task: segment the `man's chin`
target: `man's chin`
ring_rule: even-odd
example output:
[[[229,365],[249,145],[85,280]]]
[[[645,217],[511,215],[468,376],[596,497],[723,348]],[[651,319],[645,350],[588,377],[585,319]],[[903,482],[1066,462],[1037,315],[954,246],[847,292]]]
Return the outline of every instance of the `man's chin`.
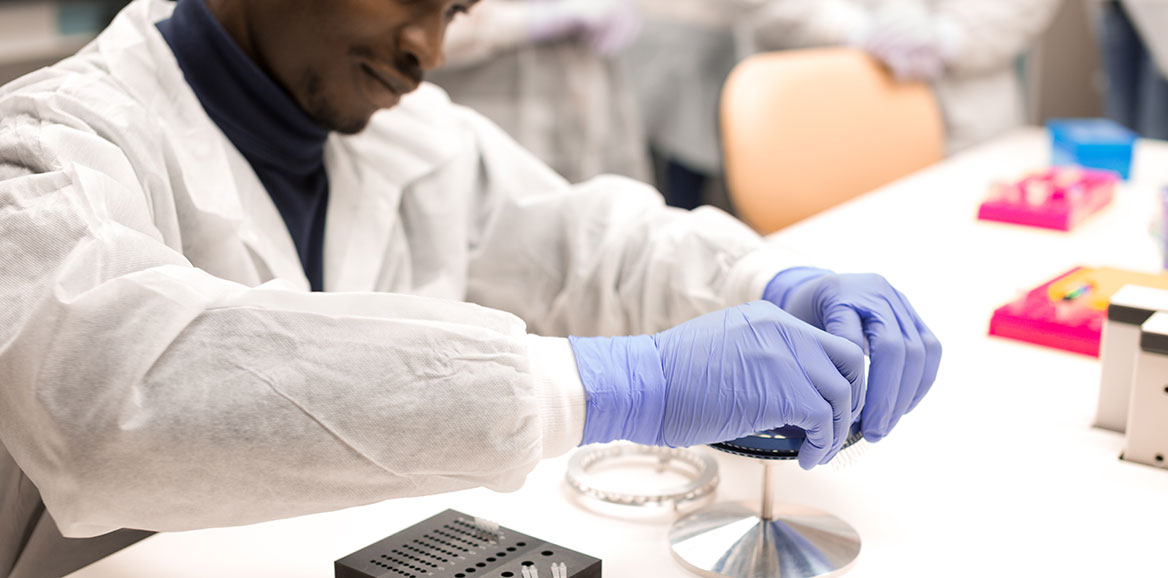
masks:
[[[345,123],[331,127],[331,131],[344,135],[355,135],[364,131],[367,127],[372,117],[371,116],[363,119],[363,120]]]
[[[362,116],[341,117],[338,115],[328,115],[324,118],[319,118],[315,119],[318,124],[328,129],[329,131],[339,133],[343,135],[354,135],[363,132],[367,127],[372,117],[376,110]]]

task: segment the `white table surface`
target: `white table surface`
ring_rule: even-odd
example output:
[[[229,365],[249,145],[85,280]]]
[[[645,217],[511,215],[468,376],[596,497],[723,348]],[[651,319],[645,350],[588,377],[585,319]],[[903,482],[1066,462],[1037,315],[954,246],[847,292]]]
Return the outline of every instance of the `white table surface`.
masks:
[[[1111,206],[1071,234],[977,222],[976,210],[991,181],[1017,178],[1050,162],[1044,132],[1026,128],[775,234],[774,242],[798,248],[812,263],[842,271],[875,271],[884,274],[911,299],[946,347],[940,373],[932,393],[887,439],[873,446],[852,467],[804,472],[788,462],[777,470],[777,500],[820,507],[850,521],[863,537],[863,553],[849,577],[1072,576],[1168,576],[1168,471],[1119,461],[1123,436],[1091,428],[1100,372],[1095,359],[985,336],[992,310],[1076,265],[1109,265],[1155,272],[1160,257],[1148,230],[1157,187],[1168,183],[1168,143],[1140,142],[1134,175]],[[540,464],[519,493],[499,494],[484,490],[393,501],[350,510],[243,527],[158,535],[73,574],[71,578],[241,577],[332,578],[333,561],[450,507],[603,559],[606,578],[689,576],[671,557],[667,538],[669,519],[630,520],[601,517],[571,502],[562,482],[567,456]],[[761,474],[759,463],[717,453],[723,477],[718,500],[758,500]]]

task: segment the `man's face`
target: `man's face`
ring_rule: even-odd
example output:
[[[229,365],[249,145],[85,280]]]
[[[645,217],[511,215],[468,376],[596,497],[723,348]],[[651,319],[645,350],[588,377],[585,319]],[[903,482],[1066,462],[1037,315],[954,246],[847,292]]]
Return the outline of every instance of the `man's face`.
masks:
[[[417,89],[425,72],[443,64],[443,43],[446,27],[456,15],[469,9],[478,0],[271,0],[263,3],[244,0],[250,4],[249,33],[259,63],[321,127],[351,135],[363,130],[376,111],[396,105],[403,95]]]

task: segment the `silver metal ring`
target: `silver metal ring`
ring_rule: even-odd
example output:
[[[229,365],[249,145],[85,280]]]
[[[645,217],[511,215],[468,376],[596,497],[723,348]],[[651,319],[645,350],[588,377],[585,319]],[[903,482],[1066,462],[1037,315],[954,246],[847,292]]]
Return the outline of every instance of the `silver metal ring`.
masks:
[[[612,504],[644,507],[657,506],[676,507],[680,504],[698,500],[713,493],[719,482],[717,462],[711,457],[688,449],[645,446],[630,444],[613,444],[613,445],[589,447],[577,451],[570,459],[566,475],[567,484],[581,495]],[[589,472],[599,465],[629,458],[642,458],[647,456],[656,458],[655,467],[658,472],[670,469],[671,462],[676,461],[689,467],[684,470],[677,468],[671,468],[690,478],[688,483],[653,493],[633,492],[613,487],[603,487],[595,482]]]

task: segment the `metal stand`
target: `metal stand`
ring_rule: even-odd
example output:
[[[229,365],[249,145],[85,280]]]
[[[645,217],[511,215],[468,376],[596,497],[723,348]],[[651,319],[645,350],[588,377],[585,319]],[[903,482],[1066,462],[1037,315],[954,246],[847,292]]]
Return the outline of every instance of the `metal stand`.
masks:
[[[848,523],[825,512],[811,508],[791,505],[777,505],[773,502],[772,469],[778,465],[775,461],[764,461],[763,489],[761,507],[756,509],[747,504],[735,503],[714,504],[679,519],[671,528],[670,539],[674,555],[685,567],[702,576],[737,578],[805,578],[841,576],[853,567],[861,548],[860,536]]]

